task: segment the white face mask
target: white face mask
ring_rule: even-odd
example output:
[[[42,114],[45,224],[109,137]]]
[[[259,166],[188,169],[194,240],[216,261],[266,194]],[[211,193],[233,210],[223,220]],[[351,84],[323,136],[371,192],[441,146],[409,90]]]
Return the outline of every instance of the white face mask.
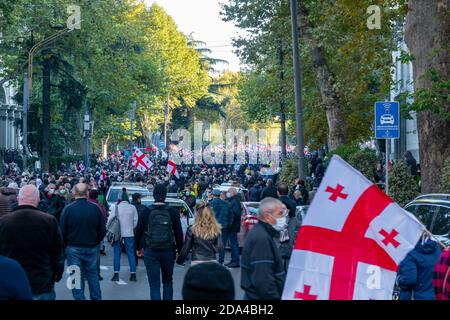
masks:
[[[286,229],[287,225],[287,217],[283,217],[281,218],[277,218],[276,220],[276,224],[274,225],[273,226],[274,229],[278,231],[282,231]]]

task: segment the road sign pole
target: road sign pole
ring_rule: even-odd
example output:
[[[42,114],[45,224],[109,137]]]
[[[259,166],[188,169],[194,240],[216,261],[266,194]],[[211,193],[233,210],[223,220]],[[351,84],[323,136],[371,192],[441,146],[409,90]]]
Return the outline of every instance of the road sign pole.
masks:
[[[389,172],[388,174],[389,168],[389,149],[390,143],[389,145],[390,139],[386,139],[385,141],[386,149],[386,155],[385,174],[385,192],[388,196],[389,194]]]

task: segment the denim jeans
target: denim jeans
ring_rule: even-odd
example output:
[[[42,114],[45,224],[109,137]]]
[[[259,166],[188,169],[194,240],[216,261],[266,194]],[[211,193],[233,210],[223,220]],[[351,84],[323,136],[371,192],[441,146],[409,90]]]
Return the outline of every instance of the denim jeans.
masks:
[[[101,292],[100,285],[97,268],[98,264],[97,260],[99,253],[99,247],[97,246],[89,248],[79,247],[74,247],[68,246],[66,249],[67,261],[67,265],[71,266],[75,265],[79,267],[81,272],[81,289],[72,289],[72,293],[75,300],[86,300],[84,293],[85,281],[87,279],[89,287],[90,295],[91,300],[101,300]]]
[[[228,238],[230,243],[231,255],[231,264],[238,265],[240,264],[240,259],[239,246],[236,232],[229,232],[228,234]]]
[[[219,250],[219,258],[218,262],[221,264],[225,263],[224,262],[225,254],[225,249],[227,245],[229,236],[229,231],[226,229],[222,229],[221,232],[222,241],[223,245],[221,250]]]
[[[52,291],[47,293],[44,293],[33,295],[33,300],[55,300],[56,298],[55,292],[53,288]]]
[[[134,237],[124,237],[123,240],[128,258],[128,260],[130,267],[130,272],[132,273],[136,273],[136,261],[135,250]],[[122,241],[118,241],[114,243],[114,272],[119,274],[120,270],[120,262],[122,246]]]
[[[161,277],[162,275],[163,296],[163,300],[173,300],[173,286],[172,275],[173,275],[175,255],[173,250],[156,251],[146,248],[144,254],[144,262],[146,267],[150,289],[150,296],[151,300],[161,300]]]

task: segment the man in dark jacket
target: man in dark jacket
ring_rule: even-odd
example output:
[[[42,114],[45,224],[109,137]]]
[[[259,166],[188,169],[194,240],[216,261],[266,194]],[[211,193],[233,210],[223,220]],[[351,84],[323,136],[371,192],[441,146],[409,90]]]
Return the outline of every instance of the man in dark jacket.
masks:
[[[242,208],[239,194],[235,187],[230,187],[227,194],[233,219],[229,230],[228,237],[230,243],[231,253],[231,259],[230,263],[224,265],[230,268],[239,268],[240,266],[239,244],[238,243],[237,235],[240,231],[241,223],[242,212]]]
[[[98,271],[98,266],[99,246],[106,234],[105,220],[98,205],[88,201],[88,186],[83,183],[78,183],[74,188],[74,193],[75,201],[64,208],[61,217],[60,224],[64,242],[66,246],[67,264],[71,266],[77,266],[83,271],[81,283],[81,288],[76,288],[72,289],[72,293],[75,300],[85,300],[84,289],[85,277],[88,281],[91,300],[101,300],[101,292]]]
[[[267,182],[267,187],[263,189],[260,198],[260,200],[262,200],[267,197],[278,198],[277,189],[274,185],[272,179],[268,179]]]
[[[60,280],[64,271],[64,253],[62,237],[57,222],[55,218],[36,209],[40,199],[38,189],[32,185],[27,185],[20,189],[18,197],[19,206],[11,213],[3,217],[0,221],[0,255],[6,256],[19,262],[26,272],[33,292],[33,299],[38,300],[55,300],[54,284]]]
[[[406,257],[400,264],[397,276],[400,289],[400,300],[435,300],[435,294],[432,282],[434,269],[439,259],[441,252],[441,250],[437,242],[433,241],[426,234],[417,244],[416,246]]]
[[[135,241],[139,257],[144,257],[150,289],[150,294],[151,300],[161,300],[161,279],[162,277],[163,295],[163,300],[173,300],[173,270],[177,254],[181,252],[183,245],[183,234],[179,211],[175,208],[169,208],[165,203],[167,192],[167,187],[163,184],[157,184],[153,190],[154,204],[148,211],[142,211],[139,216],[135,234]],[[151,248],[152,243],[147,231],[150,223],[156,222],[155,215],[167,210],[169,215],[172,228],[171,236],[173,242],[168,244],[168,248],[159,250]]]
[[[225,248],[227,244],[228,236],[233,219],[233,214],[231,210],[230,206],[228,202],[219,198],[221,193],[219,189],[213,189],[212,195],[213,194],[214,198],[211,202],[211,206],[214,212],[216,218],[218,222],[221,226],[223,247],[219,252],[219,258],[218,262],[222,264],[224,263],[225,253]]]
[[[262,191],[265,186],[265,183],[263,179],[259,179],[257,184],[254,185],[249,191],[250,197],[250,201],[253,202],[259,202],[260,200]]]
[[[282,204],[278,199],[271,198],[267,198],[260,202],[259,213],[259,223],[256,224],[249,233],[244,246],[241,261],[241,287],[245,292],[244,300],[280,300],[282,293],[286,274],[284,270],[284,266],[279,251],[278,246],[274,238],[278,237],[284,227],[286,219]]]

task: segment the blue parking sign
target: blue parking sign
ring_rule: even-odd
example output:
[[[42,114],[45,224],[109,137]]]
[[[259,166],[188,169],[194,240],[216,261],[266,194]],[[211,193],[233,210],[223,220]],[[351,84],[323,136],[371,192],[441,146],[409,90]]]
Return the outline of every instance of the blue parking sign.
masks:
[[[399,128],[400,116],[399,111],[399,102],[385,102],[381,101],[375,103],[375,139],[398,139],[400,135]]]

